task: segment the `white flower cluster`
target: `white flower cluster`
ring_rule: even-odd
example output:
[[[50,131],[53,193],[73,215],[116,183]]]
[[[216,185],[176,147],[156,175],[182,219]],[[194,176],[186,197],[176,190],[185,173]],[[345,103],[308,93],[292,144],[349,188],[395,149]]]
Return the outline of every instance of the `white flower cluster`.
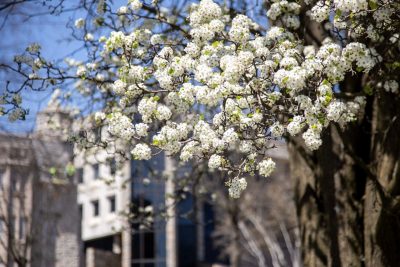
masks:
[[[346,106],[343,102],[339,101],[332,101],[327,108],[327,119],[331,120],[332,121],[338,122],[342,114],[346,111],[347,107]]]
[[[138,111],[142,116],[143,121],[147,123],[152,121],[152,117],[157,111],[157,103],[154,98],[145,98],[141,100],[140,101],[138,105]]]
[[[176,124],[178,123],[170,123],[162,128],[158,134],[153,137],[153,144],[163,149],[172,153],[177,153],[181,147],[181,141],[185,140],[188,136],[192,129],[191,125],[184,123]]]
[[[128,3],[133,11],[136,11],[141,9],[143,5],[143,3],[139,0],[128,0]]]
[[[131,119],[121,113],[117,112],[116,112],[112,114],[111,118],[109,118],[108,123],[108,130],[111,134],[123,139],[124,140],[129,140],[134,136],[135,132]]]
[[[319,148],[322,144],[322,139],[321,141],[320,134],[322,129],[316,125],[311,126],[306,132],[304,132],[302,136],[305,142],[305,143],[310,150],[315,150]]]
[[[272,4],[267,13],[267,16],[272,20],[277,20],[280,16],[282,20],[284,24],[284,25],[290,29],[298,29],[300,25],[300,20],[298,16],[299,15],[301,6],[295,2],[289,2],[285,0],[281,1],[277,1]]]
[[[398,93],[399,91],[399,85],[397,81],[393,80],[389,80],[384,83],[384,87],[385,91],[393,93]]]
[[[360,98],[345,102],[336,99],[334,85],[340,83],[349,72],[369,72],[379,61],[379,56],[374,49],[355,41],[343,46],[327,38],[319,48],[311,46],[303,47],[289,30],[298,28],[299,3],[285,1],[274,1],[267,15],[273,20],[281,20],[283,27],[272,27],[263,35],[254,35],[252,31],[259,28],[248,16],[238,14],[230,22],[224,10],[211,0],[204,0],[191,5],[189,18],[190,26],[187,43],[181,50],[169,45],[164,37],[144,29],[134,31],[127,35],[121,32],[113,32],[105,43],[104,56],[120,55],[118,79],[109,87],[118,99],[122,112],[113,112],[108,120],[110,133],[128,141],[132,139],[151,139],[154,146],[179,156],[182,161],[196,159],[207,160],[209,168],[229,172],[236,177],[229,182],[229,194],[237,198],[246,186],[246,179],[237,177],[254,176],[257,169],[262,176],[269,176],[276,166],[272,159],[261,159],[266,152],[270,138],[281,138],[286,133],[292,136],[301,135],[310,150],[315,150],[322,145],[321,133],[332,121],[343,125],[355,119],[366,103]],[[355,5],[336,1],[319,1],[311,10],[311,16],[318,21],[328,20],[330,11],[340,6],[343,10]],[[132,153],[136,159],[151,158],[151,149],[146,145],[136,145]],[[398,90],[398,84],[388,80],[383,87],[389,91]],[[83,75],[96,67],[86,66],[78,73]],[[363,3],[355,7],[363,11]],[[230,157],[232,151],[237,151],[234,157]],[[131,5],[140,1],[129,1]]]
[[[287,130],[289,134],[293,136],[297,135],[301,131],[303,127],[302,124],[304,120],[303,117],[299,116],[294,116],[292,120],[287,126]]]
[[[87,71],[86,67],[83,65],[79,65],[81,66],[78,66],[76,73],[77,76],[81,77],[86,75]]]
[[[384,1],[366,0],[318,0],[308,13],[312,19],[320,23],[325,21],[327,22],[333,18],[333,23],[326,23],[324,27],[333,27],[335,31],[344,29],[348,31],[350,36],[356,39],[360,37],[367,37],[374,42],[384,41],[384,36],[382,33],[382,29],[386,28],[386,30],[395,31],[395,29],[386,26],[393,22],[396,6],[395,1],[391,0]],[[306,4],[311,4],[307,0]]]
[[[376,52],[372,49],[367,49],[366,45],[361,43],[353,42],[354,43],[349,43],[343,50],[343,55],[345,59],[348,63],[355,62],[356,62],[357,67],[358,67],[364,70],[364,72],[367,72],[371,70],[377,62],[377,60],[373,57]]]
[[[277,137],[275,138],[281,137],[284,133],[284,127],[279,123],[274,123],[271,127],[271,133],[272,137]]]
[[[149,127],[147,124],[143,123],[139,123],[134,125],[135,129],[137,135],[141,137],[146,137],[148,135],[148,131]]]
[[[147,160],[151,159],[151,149],[148,145],[144,144],[137,144],[131,152],[135,160]]]
[[[241,15],[237,15],[232,21],[232,25],[231,28],[229,32],[229,36],[232,41],[239,43],[242,43],[247,42],[250,36],[250,25],[251,21],[250,20],[247,16],[243,15],[239,14]]]
[[[329,1],[318,1],[314,7],[313,6],[310,13],[311,17],[311,18],[320,23],[328,19],[331,8],[330,10],[330,5]]]
[[[247,186],[247,182],[245,178],[242,178],[234,177],[230,183],[229,190],[228,190],[230,197],[235,198],[239,198],[241,194],[246,188]]]
[[[263,160],[258,164],[259,174],[265,177],[266,177],[270,176],[275,169],[276,165],[274,161],[270,158]]]
[[[210,158],[208,163],[208,167],[212,169],[216,169],[222,167],[224,162],[224,160],[222,156],[215,154],[213,154]]]
[[[366,10],[368,9],[368,1],[366,0],[334,0],[334,3],[337,9],[339,9],[345,12],[350,12],[348,11],[354,12]]]

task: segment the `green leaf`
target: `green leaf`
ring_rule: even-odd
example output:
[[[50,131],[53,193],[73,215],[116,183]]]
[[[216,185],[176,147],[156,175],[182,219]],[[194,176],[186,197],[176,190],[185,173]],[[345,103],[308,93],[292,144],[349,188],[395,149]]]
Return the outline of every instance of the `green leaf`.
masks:
[[[159,140],[153,140],[152,144],[156,146],[158,146],[160,144]]]
[[[320,124],[324,125],[325,123],[325,118],[323,117],[319,117],[318,120],[320,123]],[[314,126],[313,129],[316,129],[318,127],[316,125],[312,125]]]
[[[73,164],[70,163],[69,162],[65,168],[65,173],[66,171],[67,176],[72,176],[74,175],[76,170]]]
[[[373,10],[377,9],[378,7],[378,5],[376,1],[372,0],[370,0],[369,3],[370,8]]]
[[[368,84],[365,86],[364,86],[363,90],[365,94],[370,95],[374,94],[373,93],[373,88]]]
[[[212,43],[212,47],[216,48],[216,46],[217,48],[220,43],[219,41],[215,41]]]
[[[322,83],[324,85],[330,85],[329,81],[325,79],[324,79]]]
[[[361,72],[365,69],[361,67],[357,67],[356,70],[357,72]]]
[[[57,174],[57,168],[55,167],[50,167],[49,170],[48,170],[51,175],[54,176]]]
[[[160,97],[159,96],[155,96],[151,99],[153,99],[153,101],[159,101],[160,99]]]
[[[398,68],[400,68],[400,61],[394,61],[396,62],[392,63],[392,67],[394,70]]]

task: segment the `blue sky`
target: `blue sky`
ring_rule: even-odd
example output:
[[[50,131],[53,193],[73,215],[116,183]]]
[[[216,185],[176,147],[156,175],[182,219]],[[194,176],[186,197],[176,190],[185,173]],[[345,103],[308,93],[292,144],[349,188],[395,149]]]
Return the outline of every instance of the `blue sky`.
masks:
[[[79,42],[68,40],[70,34],[70,30],[66,26],[70,18],[78,17],[77,12],[66,12],[59,15],[42,15],[25,20],[26,14],[31,14],[48,11],[40,5],[32,5],[27,9],[21,9],[18,14],[23,13],[24,15],[9,16],[0,32],[3,37],[0,42],[0,60],[8,62],[12,61],[14,55],[22,53],[29,44],[34,42],[39,43],[42,47],[43,56],[50,60],[56,61],[64,58],[79,47]],[[41,92],[31,92],[25,91],[23,94],[23,105],[31,110],[25,121],[18,121],[11,124],[6,117],[0,117],[0,131],[3,130],[22,134],[33,130],[35,125],[35,117],[37,112],[45,107],[51,94],[51,91]],[[5,81],[12,78],[2,75],[0,77],[0,93],[4,88]],[[67,9],[79,1],[67,1]],[[3,24],[4,16],[0,20]]]

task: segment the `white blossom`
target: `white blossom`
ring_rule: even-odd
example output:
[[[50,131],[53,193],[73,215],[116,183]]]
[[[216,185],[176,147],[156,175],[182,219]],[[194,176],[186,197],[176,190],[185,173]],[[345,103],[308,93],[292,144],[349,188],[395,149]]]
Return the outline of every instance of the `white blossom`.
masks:
[[[399,91],[399,85],[397,81],[393,80],[388,80],[390,81],[385,81],[384,86],[385,91],[393,93],[398,93]]]
[[[142,3],[140,0],[129,0],[128,2],[130,6],[130,8],[134,11],[140,10],[141,9],[143,4]]]
[[[75,27],[79,29],[84,27],[85,23],[85,20],[82,18],[80,18],[76,20],[75,23]]]
[[[151,159],[151,150],[149,146],[145,144],[137,144],[131,152],[134,158],[134,159],[139,160],[147,160]]]
[[[258,169],[261,176],[267,177],[271,175],[271,174],[275,169],[276,165],[274,161],[270,158],[262,160],[258,165]]]
[[[240,178],[236,177],[234,178],[233,178],[230,184],[228,192],[229,192],[230,197],[235,198],[239,198],[242,192],[243,191],[245,190],[247,186],[247,182],[245,178]]]

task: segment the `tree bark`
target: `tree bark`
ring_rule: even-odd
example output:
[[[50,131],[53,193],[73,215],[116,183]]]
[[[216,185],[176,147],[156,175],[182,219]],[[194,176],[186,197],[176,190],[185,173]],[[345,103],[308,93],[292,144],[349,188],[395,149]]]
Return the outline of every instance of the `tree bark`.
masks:
[[[344,130],[336,125],[330,126],[323,135],[323,144],[317,152],[313,153],[304,148],[300,139],[294,139],[289,141],[289,152],[291,156],[291,169],[295,187],[295,199],[302,243],[302,255],[304,266],[318,267],[322,266],[345,267],[389,267],[400,266],[400,250],[398,244],[400,237],[400,120],[400,107],[390,95],[386,94],[370,99],[363,122],[351,126]]]

